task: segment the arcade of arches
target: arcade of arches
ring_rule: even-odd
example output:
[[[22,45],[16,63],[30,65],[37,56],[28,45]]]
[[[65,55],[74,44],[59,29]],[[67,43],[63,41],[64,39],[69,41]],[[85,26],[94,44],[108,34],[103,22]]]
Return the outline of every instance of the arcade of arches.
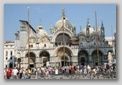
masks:
[[[42,66],[46,66],[46,63],[50,60],[50,56],[48,52],[44,50],[40,52],[39,57],[41,58],[40,63],[41,63],[44,65]],[[28,63],[29,64],[28,67],[32,68],[36,66],[35,63],[36,65],[36,55],[32,52],[29,53],[28,54],[27,52],[26,57],[28,57],[28,60],[29,58]],[[29,57],[27,56],[29,56],[31,57]]]
[[[78,53],[78,64],[81,65],[81,64],[84,65],[91,64],[91,62],[93,66],[94,65],[103,64],[103,57],[104,57],[103,53],[99,50],[100,51],[95,50],[91,53],[91,57],[92,59],[89,58],[90,55],[89,54],[86,50],[80,50]],[[55,62],[58,62],[59,67],[60,66],[64,66],[71,65],[73,63],[72,60],[72,55],[73,57],[72,52],[69,48],[65,47],[61,47],[57,49],[56,53],[56,57],[59,57],[56,59],[59,59]],[[40,59],[40,63],[44,65],[42,66],[48,66],[46,65],[50,60],[50,55],[48,51],[44,50],[40,52],[39,55]],[[32,52],[31,52],[28,54],[27,52],[26,57],[30,56],[29,59],[29,64],[28,66],[32,68],[35,67],[36,61],[36,55]],[[99,54],[99,58],[98,56]]]
[[[102,60],[103,61],[102,57],[103,59],[103,54],[99,49],[98,51],[96,50],[93,51],[91,55],[91,61],[90,59],[89,55],[90,56],[86,50],[80,50],[78,54],[78,64],[81,65],[90,64],[94,65],[103,64]]]

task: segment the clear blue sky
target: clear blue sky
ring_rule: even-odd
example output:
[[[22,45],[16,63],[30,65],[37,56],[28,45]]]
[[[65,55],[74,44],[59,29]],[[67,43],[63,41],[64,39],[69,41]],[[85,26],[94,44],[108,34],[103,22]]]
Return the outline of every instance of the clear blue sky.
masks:
[[[106,36],[111,36],[113,32],[116,32],[116,5],[114,4],[5,4],[4,7],[4,40],[14,40],[15,38],[15,37],[14,33],[18,31],[20,28],[20,24],[19,20],[27,20],[27,8],[29,5],[30,9],[30,22],[33,28],[34,26],[35,30],[37,26],[41,24],[49,34],[50,27],[55,25],[55,24],[61,17],[61,12],[64,7],[65,11],[65,14],[68,19],[72,24],[72,25],[76,27],[76,30],[78,34],[80,31],[80,26],[83,28],[81,29],[85,28],[87,20],[88,17],[90,20],[90,24],[93,26],[95,26],[95,11],[96,9],[98,25],[101,25],[101,21],[103,21],[105,29],[105,32]]]

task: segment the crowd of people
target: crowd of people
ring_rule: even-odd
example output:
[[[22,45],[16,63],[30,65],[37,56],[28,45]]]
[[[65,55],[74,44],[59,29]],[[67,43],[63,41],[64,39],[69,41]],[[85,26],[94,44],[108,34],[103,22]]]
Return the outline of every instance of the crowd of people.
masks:
[[[112,65],[107,64],[98,66],[82,65],[75,65],[77,66],[72,65],[59,67],[54,66],[56,67],[48,66],[49,67],[43,66],[39,68],[28,68],[26,69],[22,67],[21,69],[14,67],[16,68],[5,68],[4,73],[5,80],[6,79],[116,79],[117,75],[116,74],[116,65],[114,64]],[[59,76],[61,77],[56,77]]]

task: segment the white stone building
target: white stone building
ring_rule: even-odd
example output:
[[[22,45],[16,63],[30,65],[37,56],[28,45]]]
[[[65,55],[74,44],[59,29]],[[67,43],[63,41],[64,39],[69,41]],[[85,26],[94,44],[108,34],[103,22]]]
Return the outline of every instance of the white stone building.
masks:
[[[11,64],[13,62],[9,60],[11,59],[11,58],[15,56],[15,42],[13,41],[7,41],[5,42],[4,43],[4,67],[8,67],[10,61]]]
[[[93,50],[96,50],[96,46],[94,44],[96,37],[95,37],[97,33],[98,33],[100,37],[99,37],[101,41],[99,41],[104,48],[102,48],[98,46],[101,50],[100,51],[101,57],[106,57],[109,50],[112,50],[113,47],[109,45],[105,39],[104,30],[100,30],[104,28],[99,28],[96,32],[94,27],[93,29],[87,22],[87,25],[83,31],[77,34],[76,33],[76,29],[67,18],[63,11],[61,18],[57,21],[55,25],[51,30],[51,34],[48,34],[43,26],[36,26],[38,27],[34,29],[29,23],[28,21],[20,20],[21,26],[20,24],[20,29],[15,33],[16,37],[15,41],[13,42],[6,42],[4,45],[4,60],[5,64],[4,68],[6,65],[10,66],[8,60],[11,57],[9,56],[14,56],[16,57],[16,61],[14,61],[19,63],[13,63],[17,65],[15,66],[26,67],[24,68],[31,67],[38,67],[51,65],[52,66],[64,66],[72,64],[74,65],[83,64],[89,64],[94,65],[96,61],[93,59],[91,58],[95,58],[94,55],[92,57],[92,53],[96,51]],[[107,62],[107,60],[97,61],[102,63]],[[100,27],[103,27],[103,23],[102,26]],[[89,47],[90,45],[90,49]],[[102,53],[101,51],[102,49]]]

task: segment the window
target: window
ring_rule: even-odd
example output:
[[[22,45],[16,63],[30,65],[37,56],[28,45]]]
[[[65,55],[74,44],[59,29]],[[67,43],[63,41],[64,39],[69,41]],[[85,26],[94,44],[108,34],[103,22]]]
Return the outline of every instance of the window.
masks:
[[[57,45],[66,44],[70,44],[70,41],[71,39],[69,35],[65,33],[63,33],[59,34],[56,38],[55,43],[57,43]]]
[[[13,54],[12,50],[10,53],[11,57]]]
[[[8,56],[8,51],[6,51],[6,56]]]
[[[46,47],[46,44],[44,44],[44,47]]]
[[[8,59],[6,56],[6,61]]]
[[[12,57],[10,57],[10,60],[12,60]]]
[[[30,46],[33,47],[33,45]]]
[[[32,46],[34,45],[29,45],[30,48],[34,47]]]

